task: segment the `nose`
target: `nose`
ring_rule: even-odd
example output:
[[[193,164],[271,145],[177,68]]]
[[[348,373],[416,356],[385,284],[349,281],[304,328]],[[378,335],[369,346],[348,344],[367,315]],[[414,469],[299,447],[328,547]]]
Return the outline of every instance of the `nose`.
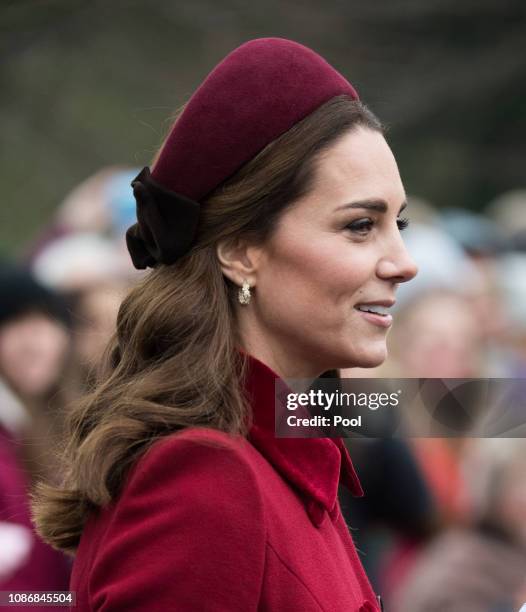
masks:
[[[384,280],[389,280],[392,282],[400,283],[409,281],[415,277],[418,272],[418,268],[408,251],[399,233],[390,244],[385,255],[379,261],[377,267],[377,275]]]

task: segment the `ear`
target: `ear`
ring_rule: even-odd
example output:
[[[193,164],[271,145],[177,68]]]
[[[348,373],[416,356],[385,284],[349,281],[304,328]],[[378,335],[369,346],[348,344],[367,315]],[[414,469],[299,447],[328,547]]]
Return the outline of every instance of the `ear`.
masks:
[[[216,251],[223,274],[235,284],[241,286],[245,279],[251,286],[255,287],[258,267],[261,257],[261,250],[241,240],[221,241],[217,246]]]

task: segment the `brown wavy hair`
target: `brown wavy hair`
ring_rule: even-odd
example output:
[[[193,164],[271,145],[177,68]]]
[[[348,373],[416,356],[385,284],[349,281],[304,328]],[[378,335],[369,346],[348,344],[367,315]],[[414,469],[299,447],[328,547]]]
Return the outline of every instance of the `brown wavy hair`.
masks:
[[[64,477],[61,487],[41,483],[35,491],[33,509],[36,526],[43,539],[57,548],[73,553],[78,545],[85,521],[91,510],[104,506],[118,496],[130,466],[158,439],[184,428],[197,426],[214,428],[234,434],[246,435],[250,425],[250,411],[243,393],[244,362],[236,346],[242,346],[236,323],[236,286],[223,276],[215,250],[218,242],[243,237],[258,245],[266,241],[284,210],[309,191],[313,180],[316,160],[320,153],[346,132],[360,126],[382,132],[382,126],[374,115],[360,102],[341,95],[326,103],[270,144],[209,196],[203,204],[196,242],[189,253],[170,266],[161,265],[150,272],[124,299],[119,311],[115,333],[108,346],[94,388],[72,407],[66,427],[66,444],[61,454]]]

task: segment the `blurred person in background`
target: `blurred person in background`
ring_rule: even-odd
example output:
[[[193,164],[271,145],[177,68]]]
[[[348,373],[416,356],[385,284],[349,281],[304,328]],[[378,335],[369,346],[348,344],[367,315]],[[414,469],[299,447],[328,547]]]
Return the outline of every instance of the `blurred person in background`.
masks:
[[[29,461],[28,466],[32,478],[56,476],[54,458],[55,447],[60,437],[65,407],[76,394],[71,385],[72,357],[71,316],[67,302],[59,295],[39,283],[29,271],[17,265],[2,263],[0,267],[0,285],[2,289],[0,300],[0,377],[27,413],[28,427],[24,434],[26,443],[24,447]]]
[[[114,331],[118,308],[127,288],[141,277],[140,272],[131,268],[124,235],[127,228],[135,221],[136,205],[130,185],[131,181],[137,174],[137,169],[110,166],[101,169],[73,189],[58,208],[53,221],[31,248],[28,257],[33,273],[41,283],[65,297],[71,305],[73,346],[75,367],[75,386],[79,389],[86,389],[93,381],[104,347]]]
[[[115,282],[95,284],[76,294],[74,310],[75,314],[74,331],[74,347],[81,377],[81,383],[84,389],[90,388],[95,382],[97,368],[103,356],[104,350],[116,327],[118,311],[126,291],[126,285]]]
[[[37,283],[30,273],[14,265],[2,262],[0,266],[0,542],[0,591],[67,590],[69,579],[69,564],[63,555],[42,542],[34,533],[29,510],[29,491],[31,481],[43,477],[61,479],[55,470],[54,456],[60,428],[61,410],[66,393],[62,385],[64,373],[70,354],[69,317],[66,306],[60,298]],[[33,606],[21,606],[29,611]]]
[[[479,323],[473,315],[470,298],[463,292],[444,289],[438,289],[427,291],[415,297],[399,311],[400,325],[391,340],[393,349],[392,355],[400,376],[411,378],[435,377],[440,378],[467,378],[479,376],[483,369],[483,354],[481,350],[481,332]]]
[[[284,439],[274,435],[274,384],[279,377],[309,377],[337,367],[374,366],[384,360],[390,315],[377,311],[391,303],[398,284],[410,280],[417,271],[400,238],[405,195],[395,161],[377,120],[358,99],[353,87],[315,52],[285,39],[259,39],[237,48],[208,76],[177,119],[150,172],[147,167],[133,180],[139,221],[128,232],[128,246],[136,268],[154,268],[123,302],[98,386],[76,407],[64,465],[69,471],[61,487],[42,486],[35,510],[42,535],[57,546],[76,553],[72,583],[80,610],[294,610],[343,609],[372,612],[380,609],[339,509],[337,490],[339,480],[358,496],[362,490],[347,452],[339,438]]]
[[[114,332],[118,309],[128,287],[134,282],[133,277],[127,270],[122,270],[122,254],[118,244],[112,240],[94,233],[79,232],[62,237],[48,244],[33,261],[33,271],[39,280],[48,287],[66,297],[71,307],[72,331],[76,381],[79,388],[85,390],[92,383],[105,346]]]
[[[477,322],[474,318],[469,299],[462,291],[438,289],[423,292],[404,304],[399,313],[399,323],[391,338],[391,354],[398,370],[398,376],[408,378],[474,378],[481,375],[481,333]],[[468,511],[465,496],[465,483],[459,465],[464,440],[460,437],[429,438],[413,437],[410,441],[439,509],[442,520],[455,522],[462,521]],[[423,409],[414,408],[409,416],[408,426],[413,436],[423,435],[435,417]]]
[[[409,576],[395,595],[392,606],[394,612],[515,612],[524,601],[526,581],[526,452],[526,441],[521,438],[474,439],[464,447],[463,463],[472,509],[469,522],[446,529],[422,551]]]

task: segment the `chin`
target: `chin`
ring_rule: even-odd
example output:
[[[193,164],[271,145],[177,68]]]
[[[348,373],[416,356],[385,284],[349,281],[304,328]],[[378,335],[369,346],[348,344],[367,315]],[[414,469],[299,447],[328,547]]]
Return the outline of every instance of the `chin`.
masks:
[[[336,366],[339,368],[351,368],[355,367],[362,368],[374,368],[380,366],[386,359],[388,354],[387,349],[385,345],[377,347],[368,347],[362,351],[355,350],[350,354],[347,355],[345,359],[345,365]]]

